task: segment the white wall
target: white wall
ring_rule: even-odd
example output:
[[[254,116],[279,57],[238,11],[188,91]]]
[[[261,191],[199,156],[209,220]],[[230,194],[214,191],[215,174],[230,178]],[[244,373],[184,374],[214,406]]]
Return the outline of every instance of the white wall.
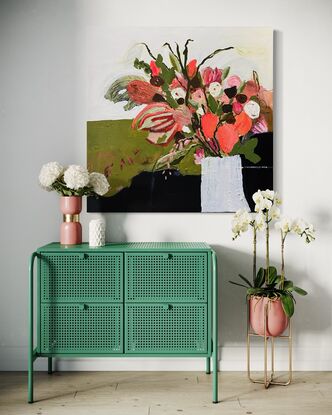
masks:
[[[54,159],[66,163],[86,163],[86,133],[87,57],[85,51],[87,27],[91,25],[128,26],[269,26],[275,29],[275,188],[281,192],[284,200],[284,210],[288,215],[303,216],[313,222],[317,229],[317,241],[309,247],[291,237],[287,249],[287,268],[290,276],[311,293],[307,298],[299,298],[294,319],[294,361],[295,369],[332,370],[332,316],[331,309],[332,287],[331,268],[332,229],[331,156],[331,105],[332,95],[330,42],[332,37],[332,2],[328,0],[250,0],[227,1],[217,0],[196,1],[190,0],[156,2],[152,0],[131,1],[83,0],[31,1],[1,0],[0,5],[0,77],[1,203],[0,370],[20,370],[26,368],[28,322],[27,317],[28,256],[38,246],[57,239],[60,220],[57,195],[40,191],[36,179],[41,164]],[[108,240],[149,241],[205,240],[217,249],[220,265],[221,345],[221,369],[245,369],[245,307],[243,293],[226,282],[239,272],[249,273],[251,261],[249,238],[231,242],[230,215],[224,214],[108,214]],[[125,369],[202,369],[202,360],[164,362],[157,360],[142,363],[142,359],[121,361],[111,360],[60,363],[60,368]],[[278,249],[273,248],[272,261],[279,262]],[[83,214],[86,235],[86,224],[93,215]],[[284,366],[285,353],[280,353],[278,358]],[[36,367],[45,367],[44,362],[37,362]]]

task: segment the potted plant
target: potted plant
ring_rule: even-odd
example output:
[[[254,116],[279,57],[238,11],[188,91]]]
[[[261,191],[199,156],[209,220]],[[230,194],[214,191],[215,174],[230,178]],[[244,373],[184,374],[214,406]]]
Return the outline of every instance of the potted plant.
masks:
[[[178,169],[181,162],[186,156],[201,166],[201,208],[203,212],[234,211],[241,208],[250,210],[243,191],[241,155],[256,165],[262,158],[254,152],[259,140],[255,135],[267,132],[272,129],[272,92],[263,87],[255,70],[250,79],[242,79],[228,67],[211,67],[206,64],[219,53],[237,53],[233,46],[214,50],[200,62],[196,58],[189,59],[189,44],[194,40],[188,39],[183,49],[177,44],[165,43],[161,51],[155,55],[147,45],[143,44],[149,56],[147,61],[136,58],[133,64],[134,68],[141,71],[142,75],[134,74],[121,77],[112,82],[104,97],[114,103],[125,102],[124,110],[128,111],[137,106],[143,106],[132,122],[132,129],[148,131],[147,140],[152,144],[158,146],[169,146],[169,152],[157,160],[153,170]],[[165,60],[165,52],[169,56]]]
[[[48,191],[55,191],[61,195],[60,202],[60,207],[63,214],[64,221],[61,225],[60,234],[60,243],[64,245],[73,245],[82,243],[82,228],[78,218],[82,208],[82,196],[101,196],[107,193],[110,187],[107,178],[103,174],[95,172],[89,173],[87,169],[78,165],[71,165],[65,168],[57,162],[50,162],[42,166],[39,175],[39,182],[42,188]]]
[[[315,239],[315,233],[313,225],[307,223],[301,219],[293,220],[285,217],[280,219],[280,209],[281,201],[276,192],[269,190],[259,191],[252,196],[255,203],[255,213],[251,214],[244,210],[240,210],[235,213],[232,223],[233,240],[251,228],[253,233],[253,255],[252,282],[242,275],[238,274],[242,282],[230,281],[230,283],[247,288],[247,298],[249,302],[249,318],[251,326],[257,335],[264,335],[264,317],[265,307],[267,307],[266,335],[271,336],[279,336],[288,326],[289,318],[293,315],[295,302],[294,293],[304,296],[307,292],[295,285],[290,279],[286,278],[285,269],[285,242],[289,232],[302,237],[308,244]],[[270,229],[272,222],[277,220],[275,227],[280,232],[281,250],[281,269],[279,274],[276,267],[270,265]],[[265,261],[265,267],[260,267],[257,272],[257,236],[260,231],[265,232],[265,246],[266,250]]]

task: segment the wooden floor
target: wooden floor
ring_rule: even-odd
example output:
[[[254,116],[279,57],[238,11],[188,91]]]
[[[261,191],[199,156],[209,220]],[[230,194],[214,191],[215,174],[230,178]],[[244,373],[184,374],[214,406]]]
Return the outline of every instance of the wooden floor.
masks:
[[[323,415],[332,414],[332,372],[295,372],[294,381],[289,387],[271,386],[267,391],[260,385],[249,383],[244,372],[220,372],[220,397],[222,401],[218,404],[211,404],[211,376],[198,372],[63,372],[50,375],[40,372],[35,374],[35,404],[27,404],[27,373],[13,372],[7,373],[1,372],[0,377],[0,415],[7,415],[54,415],[152,415],[167,414],[180,415],[184,414],[197,415],[212,414],[267,415]]]

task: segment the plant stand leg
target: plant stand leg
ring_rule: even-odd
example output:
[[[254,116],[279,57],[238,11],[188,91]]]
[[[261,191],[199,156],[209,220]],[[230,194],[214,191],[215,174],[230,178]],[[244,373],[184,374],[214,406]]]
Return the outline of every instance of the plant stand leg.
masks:
[[[213,277],[213,318],[212,316],[213,322],[213,403],[218,403],[218,283],[217,264],[217,260],[215,252],[213,252],[212,257],[213,273],[212,271]]]
[[[211,370],[210,357],[207,357],[206,360],[206,374],[211,374]]]
[[[52,374],[53,373],[52,368],[52,357],[48,357],[48,374]]]

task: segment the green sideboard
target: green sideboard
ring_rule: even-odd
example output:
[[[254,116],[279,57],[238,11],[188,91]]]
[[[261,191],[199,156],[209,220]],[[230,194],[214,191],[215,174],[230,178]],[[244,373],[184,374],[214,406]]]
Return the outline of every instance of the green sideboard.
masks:
[[[206,357],[206,373],[210,373],[210,358],[213,358],[213,402],[218,403],[218,284],[216,253],[205,243],[143,243],[111,243],[101,248],[89,248],[88,244],[65,247],[55,242],[42,247],[32,254],[30,261],[29,280],[29,326],[28,401],[33,403],[33,362],[39,357],[48,357],[48,372],[52,374],[52,358],[57,357],[119,356],[128,357],[140,356],[149,357]],[[37,259],[35,288],[34,267],[35,259]],[[37,298],[34,304],[34,294]]]

